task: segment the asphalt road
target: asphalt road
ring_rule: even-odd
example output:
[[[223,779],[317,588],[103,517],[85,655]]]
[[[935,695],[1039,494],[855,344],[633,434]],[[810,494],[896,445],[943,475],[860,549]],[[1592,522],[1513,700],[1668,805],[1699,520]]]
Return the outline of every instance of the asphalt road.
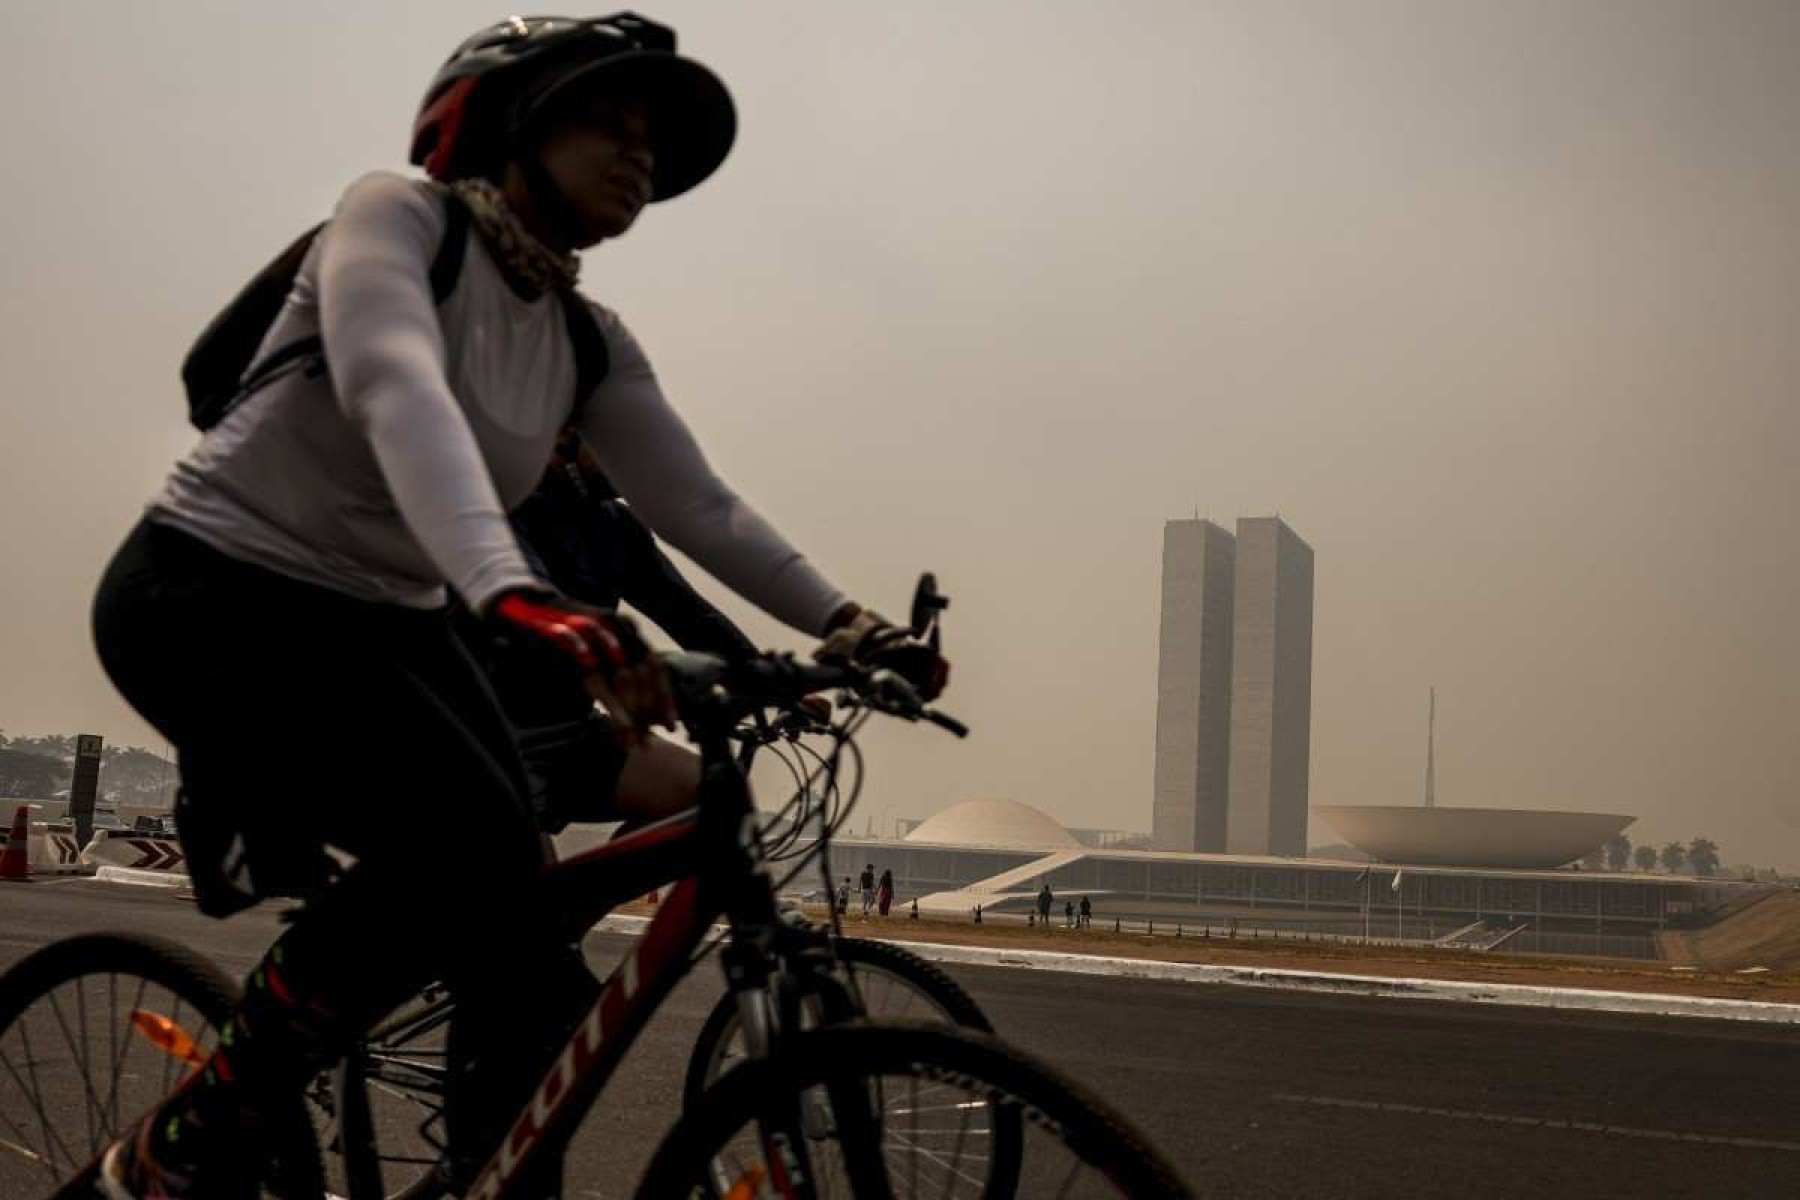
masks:
[[[1085,1083],[1138,1124],[1207,1195],[1307,1197],[1502,1196],[1800,1196],[1800,1031],[1788,1027],[1373,999],[958,966],[952,972],[984,1006],[1003,1035]],[[680,1071],[699,1023],[718,992],[710,962],[680,988],[643,1037],[586,1126],[571,1156],[570,1197],[628,1197],[637,1171],[677,1112]],[[168,893],[82,881],[0,886],[0,970],[49,940],[90,929],[141,929],[185,941],[241,974],[278,930],[273,912],[254,911],[220,924]],[[596,934],[587,947],[598,968],[613,962],[627,939]]]

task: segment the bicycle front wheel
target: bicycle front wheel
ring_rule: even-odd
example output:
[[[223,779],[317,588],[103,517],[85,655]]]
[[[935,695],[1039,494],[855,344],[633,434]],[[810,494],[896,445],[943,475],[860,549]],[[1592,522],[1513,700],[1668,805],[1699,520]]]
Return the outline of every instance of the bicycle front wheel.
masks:
[[[994,1037],[937,1025],[857,1025],[821,1029],[788,1039],[773,1058],[745,1063],[725,1076],[689,1110],[661,1144],[637,1193],[641,1200],[725,1196],[746,1200],[796,1195],[828,1200],[855,1196],[1008,1198],[1018,1196],[1178,1198],[1192,1195],[1171,1166],[1122,1118],[1081,1088]],[[1019,1154],[995,1169],[992,1134],[1010,1116],[1025,1132]]]
[[[934,964],[896,945],[872,939],[838,938],[832,946],[845,975],[854,982],[861,1015],[871,1021],[887,1024],[918,1021],[939,1022],[992,1033],[993,1027],[977,1003],[960,985]],[[683,1107],[695,1105],[703,1091],[746,1058],[736,996],[730,990],[722,995],[699,1033],[684,1079]],[[808,1027],[819,1024],[815,1006],[808,1004],[801,1014]]]

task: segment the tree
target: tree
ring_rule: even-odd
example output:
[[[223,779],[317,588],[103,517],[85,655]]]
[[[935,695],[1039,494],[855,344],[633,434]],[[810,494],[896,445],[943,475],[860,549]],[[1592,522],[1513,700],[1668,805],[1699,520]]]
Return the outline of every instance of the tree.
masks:
[[[1660,853],[1660,861],[1665,870],[1671,873],[1680,872],[1686,863],[1686,851],[1680,842],[1670,842],[1664,846]]]
[[[174,764],[140,747],[108,747],[104,752],[100,781],[102,793],[107,803],[114,806],[121,805],[163,806],[171,804],[177,772]]]
[[[1629,839],[1621,833],[1605,843],[1605,854],[1607,867],[1614,871],[1624,871],[1630,866],[1632,859],[1632,845]]]
[[[1647,844],[1638,846],[1633,853],[1633,860],[1638,869],[1645,872],[1653,871],[1657,863],[1658,857],[1658,851],[1652,846]]]
[[[51,798],[71,787],[76,740],[64,734],[41,737],[0,737],[0,797]],[[100,776],[100,801],[105,805],[167,806],[171,802],[177,771],[174,763],[141,747],[105,747]]]
[[[1580,865],[1584,870],[1599,871],[1604,869],[1605,861],[1605,854],[1604,847],[1596,846],[1580,859]]]
[[[44,799],[69,786],[72,771],[70,765],[50,756],[17,749],[17,740],[8,747],[0,750],[0,796],[36,799]]]
[[[6,744],[7,749],[40,755],[61,761],[72,762],[75,752],[75,744],[74,739],[65,735],[50,735],[42,737],[12,737]]]
[[[1688,846],[1686,852],[1687,861],[1690,868],[1696,875],[1711,876],[1719,870],[1720,862],[1717,845],[1709,839],[1697,836]]]

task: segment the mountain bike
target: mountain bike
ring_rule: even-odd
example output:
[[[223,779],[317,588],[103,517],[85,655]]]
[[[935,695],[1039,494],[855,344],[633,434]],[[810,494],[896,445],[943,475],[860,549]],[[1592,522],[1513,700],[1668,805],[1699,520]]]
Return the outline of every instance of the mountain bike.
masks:
[[[854,750],[853,734],[875,713],[966,732],[954,720],[932,709],[898,675],[847,663],[811,664],[771,654],[732,664],[697,654],[665,656],[683,723],[702,755],[699,807],[562,863],[556,883],[574,920],[585,922],[607,897],[639,893],[679,875],[643,936],[624,956],[508,1131],[460,1193],[474,1200],[498,1200],[538,1155],[564,1147],[634,1038],[692,964],[718,917],[726,924],[718,954],[737,1012],[745,1060],[700,1094],[661,1143],[637,1192],[640,1197],[696,1196],[729,1198],[927,1195],[1176,1197],[1190,1194],[1170,1166],[1107,1107],[1045,1066],[989,1035],[932,1025],[867,1023],[833,956],[830,934],[789,923],[781,914],[747,780],[732,752],[731,734],[747,712],[795,707],[807,695],[840,688],[840,713],[823,769],[834,779]],[[269,1191],[296,1197],[295,1173],[281,1174],[282,1163],[306,1157],[299,1135],[280,1143]],[[823,864],[833,829],[825,824],[809,852]],[[79,1196],[80,1176],[58,1195]]]

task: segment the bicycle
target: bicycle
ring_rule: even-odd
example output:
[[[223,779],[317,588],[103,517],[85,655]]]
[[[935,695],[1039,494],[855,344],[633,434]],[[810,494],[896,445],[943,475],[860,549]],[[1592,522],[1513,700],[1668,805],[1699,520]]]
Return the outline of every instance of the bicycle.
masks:
[[[636,1035],[692,964],[717,916],[727,923],[720,954],[749,1057],[702,1094],[665,1137],[638,1189],[640,1197],[893,1196],[896,1184],[941,1195],[1086,1194],[1169,1197],[1189,1194],[1173,1170],[1120,1119],[1084,1091],[991,1036],[937,1027],[861,1023],[853,990],[838,978],[828,936],[781,918],[746,779],[731,751],[731,734],[742,715],[759,708],[786,708],[815,692],[843,689],[828,772],[835,778],[857,729],[875,712],[965,732],[954,720],[929,708],[899,676],[850,664],[805,664],[781,655],[731,664],[696,654],[666,656],[684,725],[702,753],[701,805],[563,863],[556,880],[575,920],[587,920],[602,897],[640,894],[673,875],[680,876],[642,938],[628,951],[500,1144],[463,1194],[473,1200],[497,1200],[535,1155],[564,1146]],[[822,1027],[803,1029],[806,1006],[819,1012]],[[304,1147],[283,1147],[276,1162],[304,1157]],[[832,830],[824,826],[816,848],[822,861]]]
[[[48,1000],[51,1010],[39,1024],[75,1074],[107,1074],[104,1103],[82,1103],[78,1122],[88,1134],[86,1141],[55,1135],[36,1079],[17,1078],[17,1095],[32,1105],[43,1166],[75,1169],[116,1134],[119,1124],[169,1090],[179,1061],[203,1062],[219,1022],[236,1001],[237,986],[203,958],[173,943],[132,934],[67,939],[25,960],[0,983],[0,1066],[7,1066],[8,1029],[23,1035],[29,1061],[31,1023],[21,1010],[35,1000]],[[341,1063],[315,1080],[306,1095],[324,1127],[326,1182],[349,1200],[432,1200],[450,1193],[441,1123],[444,1096],[444,1053],[438,1037],[452,1019],[453,1003],[446,990],[434,985],[358,1039]],[[864,1015],[881,1019],[921,1017],[991,1033],[992,1026],[975,1001],[942,970],[898,946],[832,932],[830,951]],[[744,1054],[736,1005],[727,991],[703,1022],[683,1078],[683,1104],[694,1104],[702,1091]],[[758,713],[737,730],[739,765],[747,770],[758,753],[825,728],[813,714],[793,709],[768,720]],[[377,1136],[377,1096],[386,1096],[423,1113],[415,1133],[424,1153]],[[163,1052],[162,1069],[139,1075],[143,1095],[121,1096],[118,1084],[133,1050],[144,1044]],[[825,823],[836,824],[803,780],[792,801],[767,824],[779,826],[798,801],[813,801]],[[29,1156],[28,1137],[1,1107],[0,1124],[11,1124],[13,1137],[0,1145]],[[631,876],[613,896],[594,896],[593,911],[633,897],[638,880]],[[301,1149],[289,1155],[308,1165],[301,1179],[319,1176],[318,1151]],[[82,1061],[76,1049],[96,1039],[100,1052]],[[805,804],[788,829],[805,825]],[[103,1024],[97,1038],[89,1017]],[[12,1183],[0,1169],[0,1186]]]

